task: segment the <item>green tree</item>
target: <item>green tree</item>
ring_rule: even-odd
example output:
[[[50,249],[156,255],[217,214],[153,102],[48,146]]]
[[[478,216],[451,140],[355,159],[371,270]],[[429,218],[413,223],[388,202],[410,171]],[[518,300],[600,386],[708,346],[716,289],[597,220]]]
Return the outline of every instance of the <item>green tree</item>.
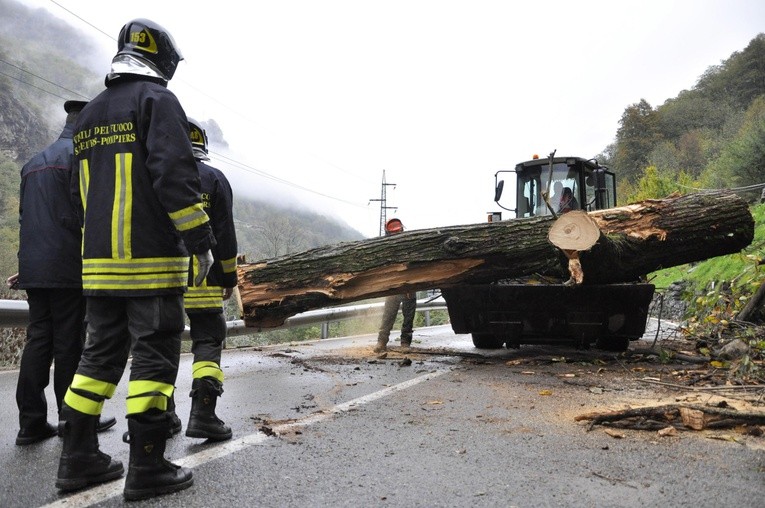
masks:
[[[687,173],[681,170],[678,175],[671,171],[661,171],[655,166],[651,165],[646,168],[643,174],[638,181],[636,186],[632,189],[633,193],[628,198],[629,202],[640,201],[650,199],[659,199],[664,198],[674,193],[678,193],[682,194],[687,193],[694,187],[694,182],[692,177]]]
[[[620,120],[620,126],[617,132],[615,158],[616,168],[622,177],[633,181],[639,178],[642,169],[649,164],[649,155],[661,139],[658,127],[658,116],[651,106],[644,98],[639,102],[626,108]]]
[[[740,107],[746,107],[758,97],[765,94],[765,34],[758,34],[741,53],[737,53],[729,59],[726,69],[730,75],[731,87],[734,96]]]
[[[612,169],[615,168],[616,158],[615,160],[616,146],[616,142],[610,144],[600,153],[595,156],[595,160],[596,159],[600,165],[608,167]]]
[[[737,108],[733,107],[726,98],[715,100],[698,90],[687,91],[685,90],[680,92],[676,98],[668,99],[664,104],[657,108],[658,118],[658,128],[663,138],[668,139],[675,139],[692,130],[706,128],[720,130],[728,118]]]
[[[699,176],[707,164],[707,134],[701,129],[694,129],[683,134],[679,139],[677,143],[678,155],[678,167],[692,175]]]
[[[719,156],[708,166],[703,175],[702,182],[705,187],[724,188],[741,187],[765,182],[765,94],[755,100],[747,110],[743,123],[736,136],[722,151]]]
[[[752,40],[743,51],[735,52],[727,59],[718,65],[710,66],[700,78],[696,86],[696,90],[710,101],[732,104],[738,109],[746,109],[755,98],[765,93],[765,34],[759,34]]]
[[[681,156],[673,141],[665,140],[656,145],[649,155],[650,164],[662,170],[676,172],[680,171],[680,160]]]

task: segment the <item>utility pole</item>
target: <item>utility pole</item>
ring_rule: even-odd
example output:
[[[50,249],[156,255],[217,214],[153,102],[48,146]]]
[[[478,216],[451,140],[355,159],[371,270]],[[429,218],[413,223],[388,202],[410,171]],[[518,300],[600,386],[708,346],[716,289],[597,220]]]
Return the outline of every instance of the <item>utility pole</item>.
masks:
[[[385,224],[387,221],[387,209],[397,210],[397,207],[391,207],[387,206],[387,187],[392,185],[395,189],[395,183],[386,183],[385,172],[383,169],[381,191],[380,199],[370,199],[369,202],[380,202],[380,224],[379,235],[382,236],[385,234]]]

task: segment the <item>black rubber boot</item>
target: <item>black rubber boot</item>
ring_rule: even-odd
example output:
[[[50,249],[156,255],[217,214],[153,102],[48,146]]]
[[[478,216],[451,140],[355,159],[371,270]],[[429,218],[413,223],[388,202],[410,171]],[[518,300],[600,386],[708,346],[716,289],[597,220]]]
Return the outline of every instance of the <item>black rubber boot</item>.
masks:
[[[56,487],[63,491],[77,490],[92,484],[109,481],[121,477],[124,472],[123,463],[111,459],[109,455],[99,451],[99,446],[96,432],[99,421],[99,415],[85,415],[65,405],[62,409],[59,431],[63,438],[63,447],[60,459],[56,483]]]
[[[232,436],[232,429],[218,418],[215,413],[217,399],[223,392],[222,383],[211,377],[193,379],[191,394],[192,406],[186,432],[187,437],[203,438],[218,441],[229,440]]]
[[[116,425],[116,417],[99,417],[99,419],[96,428],[96,433],[102,433]],[[59,421],[59,426],[57,434],[59,437],[63,437],[60,429],[61,425],[61,421]]]
[[[116,417],[106,417],[102,418],[100,416],[97,426],[97,432],[100,433],[105,431],[116,425]]]
[[[123,493],[125,499],[130,501],[144,499],[185,489],[193,485],[193,475],[191,470],[176,465],[165,459],[164,454],[166,446],[166,441],[171,435],[169,413],[164,412],[154,415],[141,415],[128,417],[128,430],[122,440],[130,444],[130,453],[129,466]]]
[[[182,428],[182,423],[176,412],[176,408],[174,400],[174,393],[170,397],[168,403],[167,410],[170,416],[170,425],[171,437],[181,432]]]

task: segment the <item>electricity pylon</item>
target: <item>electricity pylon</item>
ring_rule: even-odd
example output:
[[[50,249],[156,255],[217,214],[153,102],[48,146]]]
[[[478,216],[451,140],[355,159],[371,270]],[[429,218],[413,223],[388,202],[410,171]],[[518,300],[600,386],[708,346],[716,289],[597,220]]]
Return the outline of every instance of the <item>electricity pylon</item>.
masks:
[[[392,183],[386,183],[385,171],[383,169],[381,191],[380,199],[370,199],[369,202],[380,202],[380,218],[379,235],[382,236],[385,234],[385,225],[387,221],[387,210],[397,210],[397,207],[393,207],[387,206],[387,187],[392,185],[395,189],[396,184]]]

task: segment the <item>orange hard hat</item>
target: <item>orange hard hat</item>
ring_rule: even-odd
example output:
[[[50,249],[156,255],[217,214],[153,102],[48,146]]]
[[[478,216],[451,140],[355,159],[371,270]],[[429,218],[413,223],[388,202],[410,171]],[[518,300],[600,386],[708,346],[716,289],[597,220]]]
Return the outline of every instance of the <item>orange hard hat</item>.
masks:
[[[385,229],[387,233],[397,233],[403,231],[404,227],[402,221],[397,218],[393,218],[388,220],[385,225]]]

